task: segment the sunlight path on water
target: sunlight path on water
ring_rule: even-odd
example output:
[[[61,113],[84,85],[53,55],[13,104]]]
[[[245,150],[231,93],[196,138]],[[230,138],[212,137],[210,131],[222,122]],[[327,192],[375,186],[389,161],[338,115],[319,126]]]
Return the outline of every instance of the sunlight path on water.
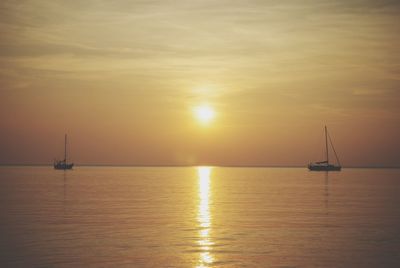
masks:
[[[199,226],[200,226],[198,243],[201,249],[201,252],[199,258],[199,265],[195,266],[198,268],[206,267],[211,264],[212,264],[214,260],[212,254],[210,253],[211,247],[213,243],[210,238],[211,224],[212,217],[211,216],[209,205],[211,193],[210,190],[210,181],[211,167],[198,167],[199,189],[199,195],[198,220]]]

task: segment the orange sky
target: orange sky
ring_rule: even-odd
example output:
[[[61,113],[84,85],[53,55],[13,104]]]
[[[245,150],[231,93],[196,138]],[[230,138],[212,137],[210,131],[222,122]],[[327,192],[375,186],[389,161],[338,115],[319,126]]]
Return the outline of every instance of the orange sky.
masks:
[[[29,164],[52,163],[53,157],[62,157],[64,133],[68,133],[70,140],[70,157],[77,164],[179,165],[304,165],[313,160],[320,160],[323,148],[323,126],[327,124],[343,166],[400,166],[400,77],[399,28],[400,4],[394,1],[190,1],[50,1],[1,1],[0,7],[0,164],[16,163]],[[201,124],[193,114],[193,108],[204,102],[215,109],[216,117],[207,125]]]

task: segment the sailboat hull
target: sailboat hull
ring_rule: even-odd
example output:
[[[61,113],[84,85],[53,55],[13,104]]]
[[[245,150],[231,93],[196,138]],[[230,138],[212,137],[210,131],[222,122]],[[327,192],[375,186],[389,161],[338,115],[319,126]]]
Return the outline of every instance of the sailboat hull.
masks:
[[[307,166],[310,171],[341,171],[341,166],[329,165],[316,165],[311,164]]]
[[[62,163],[55,163],[54,165],[54,169],[61,170],[63,170],[72,169],[74,164],[73,163],[69,163],[71,164],[60,162]]]

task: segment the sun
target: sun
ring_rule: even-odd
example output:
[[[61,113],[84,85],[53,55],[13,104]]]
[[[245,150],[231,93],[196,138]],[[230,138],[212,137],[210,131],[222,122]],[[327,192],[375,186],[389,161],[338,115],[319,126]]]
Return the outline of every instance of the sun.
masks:
[[[207,105],[201,105],[194,108],[194,113],[198,121],[202,123],[203,124],[207,124],[211,122],[214,119],[215,115],[214,109]]]

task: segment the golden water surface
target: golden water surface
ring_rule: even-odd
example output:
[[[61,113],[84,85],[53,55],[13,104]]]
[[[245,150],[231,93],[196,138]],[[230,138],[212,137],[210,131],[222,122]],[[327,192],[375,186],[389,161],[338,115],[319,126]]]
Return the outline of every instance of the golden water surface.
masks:
[[[123,167],[77,167],[71,171],[57,171],[49,167],[0,167],[0,267],[260,267],[400,267],[400,169],[345,169],[341,172],[310,172],[304,168],[232,168],[210,167],[155,168]]]

